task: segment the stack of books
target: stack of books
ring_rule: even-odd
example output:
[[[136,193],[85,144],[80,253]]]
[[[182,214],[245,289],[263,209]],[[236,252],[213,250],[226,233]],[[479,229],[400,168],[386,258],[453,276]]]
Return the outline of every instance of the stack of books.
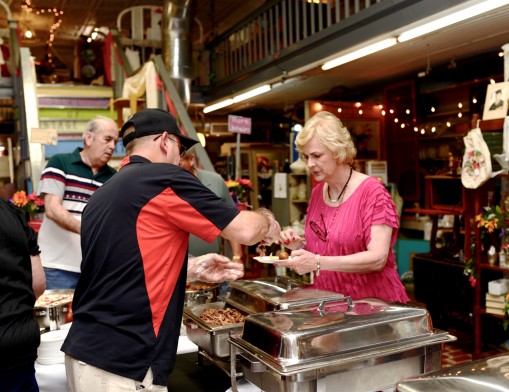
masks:
[[[500,315],[504,316],[505,300],[505,295],[496,295],[488,293],[486,293],[486,313]]]

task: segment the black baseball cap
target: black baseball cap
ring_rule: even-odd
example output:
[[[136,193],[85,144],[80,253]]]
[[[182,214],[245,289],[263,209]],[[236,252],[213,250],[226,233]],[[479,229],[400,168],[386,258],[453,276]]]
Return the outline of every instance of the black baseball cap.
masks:
[[[124,147],[129,143],[136,138],[145,136],[161,134],[166,131],[170,134],[176,135],[180,137],[180,142],[184,147],[189,148],[198,143],[199,141],[183,135],[180,130],[173,116],[168,111],[160,109],[151,108],[138,111],[127,120],[120,130],[120,137],[122,138]],[[135,131],[124,137],[125,130],[132,126],[135,126]]]

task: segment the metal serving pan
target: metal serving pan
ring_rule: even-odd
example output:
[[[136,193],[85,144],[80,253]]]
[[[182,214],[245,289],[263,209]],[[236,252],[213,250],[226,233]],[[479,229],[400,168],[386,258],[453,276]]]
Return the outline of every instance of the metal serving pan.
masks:
[[[54,290],[46,290],[36,302],[33,311],[36,319],[41,329],[58,330],[62,324],[71,323],[73,319],[72,306],[72,301],[74,293],[74,289],[58,289]]]
[[[245,378],[265,391],[350,391],[373,391],[391,388],[402,379],[440,369],[442,344],[456,339],[445,332],[433,329],[429,314],[425,309],[386,303],[379,300],[355,300],[352,307],[345,304],[334,304],[312,310],[301,310],[270,312],[249,315],[245,318],[243,333],[230,336],[231,355],[238,355]],[[232,375],[232,387],[237,382]]]
[[[404,380],[396,384],[395,392],[448,392],[452,391],[471,392],[492,392],[509,391],[509,354],[504,354],[482,359],[436,371],[420,377]]]
[[[189,339],[208,354],[213,357],[224,358],[230,356],[230,345],[228,341],[230,334],[237,334],[241,332],[243,327],[243,323],[224,325],[226,326],[212,326],[203,321],[200,317],[204,310],[210,308],[219,309],[223,309],[227,308],[226,302],[216,302],[203,304],[184,308],[184,318],[183,322],[186,327],[186,334]]]
[[[269,311],[280,310],[284,310],[294,308],[301,308],[307,305],[315,305],[327,300],[342,300],[346,297],[338,293],[308,288],[309,285],[303,281],[284,276],[274,276],[276,277],[261,278],[253,280],[246,280],[234,281],[229,283],[229,291],[226,297],[219,297],[226,303],[248,314],[260,313]]]
[[[186,288],[184,302],[184,306],[193,306],[207,303],[216,302],[219,291],[220,285],[216,283],[212,284],[213,283],[197,282],[186,282]]]

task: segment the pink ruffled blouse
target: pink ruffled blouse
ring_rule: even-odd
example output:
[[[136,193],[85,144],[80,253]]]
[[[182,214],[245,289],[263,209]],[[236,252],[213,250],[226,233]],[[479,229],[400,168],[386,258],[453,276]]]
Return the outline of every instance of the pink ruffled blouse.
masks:
[[[353,254],[367,250],[371,235],[371,226],[378,224],[384,224],[394,228],[392,235],[390,249],[386,264],[383,270],[379,272],[363,273],[347,273],[322,270],[319,276],[315,278],[313,288],[337,292],[349,296],[353,299],[373,297],[382,299],[386,301],[406,303],[409,299],[396,269],[393,249],[397,236],[399,224],[395,205],[390,195],[381,182],[373,177],[368,177],[363,181],[349,198],[338,207],[330,207],[322,200],[324,182],[314,187],[308,207],[305,230],[306,250],[325,256],[332,256]],[[310,226],[311,220],[328,232],[326,241],[320,240]],[[319,215],[323,214],[323,221]]]

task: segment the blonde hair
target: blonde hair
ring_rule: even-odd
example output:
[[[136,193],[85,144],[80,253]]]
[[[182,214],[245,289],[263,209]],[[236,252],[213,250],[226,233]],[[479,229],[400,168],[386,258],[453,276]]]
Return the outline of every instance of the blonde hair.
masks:
[[[313,138],[315,138],[328,149],[333,153],[334,158],[338,159],[342,163],[353,164],[357,151],[352,140],[350,133],[346,127],[342,123],[338,117],[331,113],[326,111],[322,111],[317,113],[306,122],[303,128],[298,134],[295,141],[297,150],[302,153],[306,144]]]

